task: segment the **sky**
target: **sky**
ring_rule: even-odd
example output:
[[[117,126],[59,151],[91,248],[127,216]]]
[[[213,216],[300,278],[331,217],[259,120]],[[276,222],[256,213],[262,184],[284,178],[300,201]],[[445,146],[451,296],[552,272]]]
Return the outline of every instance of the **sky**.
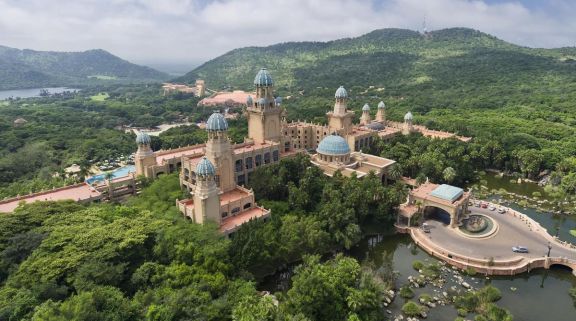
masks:
[[[0,0],[0,45],[24,49],[67,51],[80,51],[97,48],[106,50],[132,62],[157,66],[179,65],[192,67],[239,47],[268,45],[290,41],[324,41],[347,37],[355,37],[376,29],[394,27],[421,31],[424,19],[429,31],[452,27],[468,27],[480,30],[516,44],[533,47],[559,47],[576,45],[576,0]]]

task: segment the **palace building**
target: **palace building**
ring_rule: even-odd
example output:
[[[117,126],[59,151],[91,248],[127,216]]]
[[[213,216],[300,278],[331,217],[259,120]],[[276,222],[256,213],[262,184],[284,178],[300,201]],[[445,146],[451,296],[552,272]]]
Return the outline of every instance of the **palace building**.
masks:
[[[245,113],[248,121],[248,137],[240,144],[231,144],[228,135],[228,124],[222,113],[214,112],[207,121],[205,128],[209,137],[205,144],[154,152],[150,147],[150,137],[145,133],[138,133],[136,140],[138,149],[135,155],[136,175],[154,178],[159,175],[179,171],[180,185],[191,197],[176,202],[179,210],[194,222],[201,224],[209,220],[218,224],[221,232],[227,235],[232,233],[241,225],[249,220],[270,217],[270,211],[257,205],[253,192],[245,187],[253,171],[260,167],[279,162],[281,158],[301,153],[311,153],[311,163],[322,169],[326,175],[331,176],[339,170],[343,175],[362,177],[372,172],[385,183],[388,169],[395,161],[364,153],[362,149],[368,149],[377,136],[386,139],[396,135],[420,132],[424,135],[443,138],[456,136],[450,133],[436,132],[412,125],[412,115],[409,111],[404,118],[404,124],[386,121],[386,106],[382,101],[378,104],[375,119],[371,117],[369,105],[364,105],[359,125],[353,123],[354,112],[348,109],[348,93],[342,85],[336,90],[333,110],[327,113],[327,125],[304,122],[287,122],[281,98],[274,96],[274,81],[267,69],[261,69],[254,78],[255,93],[247,97]]]

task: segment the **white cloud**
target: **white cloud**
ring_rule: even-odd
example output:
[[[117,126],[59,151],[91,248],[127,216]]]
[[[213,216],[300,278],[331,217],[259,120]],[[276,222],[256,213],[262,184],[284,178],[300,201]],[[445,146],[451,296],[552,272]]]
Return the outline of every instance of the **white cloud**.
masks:
[[[572,46],[576,44],[576,19],[570,16],[576,11],[576,4],[569,0],[548,1],[545,7],[525,6],[520,1],[440,0],[207,0],[61,0],[56,1],[36,0],[0,0],[0,44],[9,46],[42,50],[83,50],[101,47],[134,62],[194,63],[206,60],[238,47],[256,45],[269,45],[278,42],[312,40],[326,40],[357,36],[378,28],[395,27],[414,29],[420,28],[425,15],[431,29],[462,26],[475,28],[521,45],[545,47]]]

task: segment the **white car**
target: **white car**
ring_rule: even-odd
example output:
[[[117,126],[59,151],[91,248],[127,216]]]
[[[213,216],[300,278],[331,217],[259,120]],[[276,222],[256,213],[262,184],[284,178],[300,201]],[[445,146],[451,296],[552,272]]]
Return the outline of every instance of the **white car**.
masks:
[[[496,209],[496,207],[492,205],[490,205],[488,209],[491,211],[497,210]]]
[[[512,249],[513,252],[518,253],[529,253],[529,251],[526,247],[520,246],[513,246]]]

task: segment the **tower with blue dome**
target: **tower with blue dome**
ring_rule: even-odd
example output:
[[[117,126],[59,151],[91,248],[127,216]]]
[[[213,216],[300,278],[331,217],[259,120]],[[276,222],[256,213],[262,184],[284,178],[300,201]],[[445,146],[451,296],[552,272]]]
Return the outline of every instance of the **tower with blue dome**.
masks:
[[[208,220],[212,221],[218,224],[221,224],[220,207],[220,191],[216,182],[216,169],[211,161],[205,156],[200,159],[195,169],[196,185],[194,191],[194,195],[193,199],[194,209],[193,221],[198,224],[202,224]]]
[[[137,151],[135,154],[134,160],[136,169],[136,176],[150,176],[147,172],[155,163],[155,158],[153,150],[151,148],[151,138],[147,133],[140,131],[137,135],[135,140],[138,147]]]
[[[274,82],[270,73],[266,68],[262,68],[256,75],[254,79],[254,83],[256,91],[256,96],[252,104],[247,106],[246,112],[248,120],[248,136],[256,143],[262,144],[268,141],[277,142],[283,144],[282,127],[282,120],[283,110],[280,99],[274,97]]]
[[[386,119],[385,112],[386,112],[385,108],[386,109],[385,103],[382,101],[380,101],[378,105],[376,116],[376,121],[382,123],[380,124],[385,125]]]
[[[219,187],[225,192],[234,189],[236,185],[234,180],[233,165],[233,149],[228,136],[228,124],[224,116],[219,112],[214,112],[208,119],[206,123],[206,130],[208,133],[208,139],[206,143],[205,154],[209,161],[215,166],[218,178]]]
[[[333,110],[326,114],[328,119],[329,126],[331,131],[341,132],[346,135],[351,131],[353,126],[352,122],[354,114],[353,112],[348,110],[347,105],[349,99],[347,90],[341,85],[335,92],[335,102]]]
[[[413,121],[413,116],[411,112],[410,111],[406,113],[404,117],[404,123],[402,127],[402,134],[407,135],[408,135],[413,132],[414,132]]]
[[[371,123],[371,121],[370,108],[368,104],[365,104],[362,109],[362,115],[360,119],[360,124],[363,125],[367,125]]]

